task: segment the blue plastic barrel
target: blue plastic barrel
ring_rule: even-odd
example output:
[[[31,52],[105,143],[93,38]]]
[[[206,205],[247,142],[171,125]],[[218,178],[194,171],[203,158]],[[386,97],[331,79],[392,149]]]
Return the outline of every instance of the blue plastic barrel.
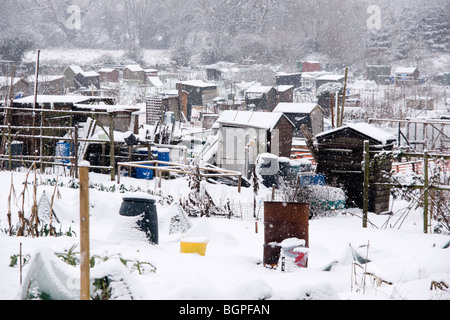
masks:
[[[154,176],[154,174],[153,170],[149,169],[139,168],[135,168],[135,174],[137,179],[152,180]],[[147,165],[150,166],[152,165]]]
[[[158,159],[159,161],[170,162],[170,151],[169,149],[161,148],[159,149],[158,150]],[[160,165],[158,166],[166,166],[164,165],[158,164]]]
[[[70,150],[71,148],[70,143],[64,142],[59,142],[56,144],[55,155],[57,157],[70,157]],[[59,160],[59,158],[57,162],[61,163],[68,164],[70,163],[70,159],[67,159]]]

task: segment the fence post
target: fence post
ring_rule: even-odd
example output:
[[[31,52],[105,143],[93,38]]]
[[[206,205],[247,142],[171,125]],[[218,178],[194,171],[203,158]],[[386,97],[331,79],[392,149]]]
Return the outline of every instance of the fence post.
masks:
[[[428,167],[428,151],[426,150],[425,149],[424,154],[423,172],[424,178],[424,187],[423,198],[424,196],[423,205],[424,210],[423,217],[423,222],[424,224],[423,229],[425,234],[429,233],[428,232],[427,230],[428,228],[428,205],[429,205],[428,201],[428,197],[429,189],[428,191],[429,186]]]
[[[9,171],[12,171],[12,147],[11,130],[11,126],[12,125],[8,124],[8,153],[9,167]]]
[[[368,211],[369,207],[369,187],[370,165],[370,157],[369,151],[370,147],[369,142],[368,140],[364,141],[364,174],[363,195],[363,228],[367,228]]]
[[[110,149],[110,161],[111,173],[110,171],[111,177],[111,181],[115,181],[115,149],[114,130],[114,112],[110,112],[109,117],[109,127]]]
[[[80,165],[79,169],[80,183],[80,259],[81,283],[80,300],[90,300],[90,269],[89,230],[89,169],[90,163],[84,160]]]

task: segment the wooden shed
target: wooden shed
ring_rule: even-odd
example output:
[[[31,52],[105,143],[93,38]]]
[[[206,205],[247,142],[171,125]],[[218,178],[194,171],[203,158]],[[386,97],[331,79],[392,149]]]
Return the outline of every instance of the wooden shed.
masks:
[[[65,86],[64,88],[65,80],[65,76],[58,76],[40,75],[38,78],[38,94],[43,95],[60,95],[64,94]],[[36,79],[35,75],[28,77],[28,81],[31,85],[33,89],[35,85],[35,79]]]
[[[255,85],[248,88],[245,92],[245,101],[248,109],[252,109],[254,111],[273,111],[277,104],[278,93],[275,87],[269,86],[261,86]]]
[[[395,70],[395,83],[398,85],[416,85],[419,83],[419,79],[420,73],[418,69],[413,67],[400,67]]]
[[[278,73],[276,77],[276,82],[277,86],[288,85],[293,85],[295,89],[296,88],[300,88],[302,83],[302,73]]]
[[[294,99],[294,86],[292,85],[280,85],[276,87],[276,88],[278,95],[278,102],[280,103],[284,102],[285,103],[292,103]]]
[[[119,82],[120,74],[119,70],[118,70],[114,68],[102,68],[97,72],[99,73],[101,82],[103,82],[107,83],[112,82],[114,83]]]
[[[389,83],[389,79],[391,75],[391,69],[393,69],[389,66],[383,65],[367,65],[366,68],[366,79],[369,80],[374,81],[378,84],[387,84]]]
[[[279,157],[290,157],[292,145],[292,134],[295,127],[290,120],[282,113],[265,112],[239,111],[227,110],[222,113],[217,121],[219,128],[219,145],[217,155],[217,162],[220,167],[230,170],[242,172],[244,176],[248,176],[256,162],[258,155],[265,153],[270,153]]]
[[[146,75],[145,71],[141,66],[137,65],[129,65],[124,68],[123,73],[123,79],[126,80],[131,80],[138,81],[144,83],[145,81]]]
[[[208,83],[200,80],[190,80],[181,82],[181,89],[189,94],[188,97],[188,103],[192,106],[198,106],[203,107],[208,103],[212,103],[217,96],[219,96],[219,93],[217,85],[212,83]],[[177,83],[177,87],[179,86]]]
[[[100,76],[97,72],[93,71],[83,71],[75,76],[75,88],[79,89],[80,87],[86,88],[95,87],[96,89],[100,89]]]
[[[24,78],[16,77],[11,80],[11,78],[9,77],[0,76],[0,96],[4,102],[5,97],[8,97],[11,90],[14,99],[18,94],[22,94],[26,95],[30,92],[31,88],[29,81],[25,80]],[[12,91],[11,88],[11,81],[12,83]]]
[[[364,154],[364,141],[369,140],[371,150],[383,151],[381,150],[392,151],[396,139],[394,136],[373,126],[363,123],[349,125],[328,131],[322,133],[316,136],[317,157],[317,173],[326,175],[327,183],[329,184],[341,187],[346,192],[348,204],[363,208],[363,189],[364,177],[362,165]],[[374,212],[378,214],[384,212],[389,211],[390,192],[390,188],[385,186],[374,186],[374,182],[380,182],[384,171],[390,172],[392,167],[392,161],[386,160],[381,164],[371,167],[371,171],[369,195],[369,211]]]
[[[302,125],[306,125],[313,137],[320,133],[322,133],[324,129],[324,111],[318,104],[314,103],[279,103],[273,112],[280,112],[287,116],[294,126],[293,138],[304,138],[301,128]]]
[[[325,75],[321,76],[316,79],[316,89],[320,88],[323,84],[330,83],[340,83],[343,85],[345,80],[345,76],[343,75],[339,75],[332,74],[328,75]]]
[[[76,86],[76,82],[75,77],[79,74],[83,72],[82,68],[76,65],[72,65],[67,68],[64,73],[65,79],[65,88],[75,88]]]
[[[321,71],[321,63],[318,61],[306,61],[302,63],[302,71],[305,72],[317,72]]]

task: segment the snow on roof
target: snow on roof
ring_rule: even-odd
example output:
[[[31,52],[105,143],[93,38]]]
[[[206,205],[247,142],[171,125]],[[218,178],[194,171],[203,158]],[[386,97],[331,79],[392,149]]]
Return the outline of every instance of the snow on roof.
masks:
[[[93,71],[84,71],[80,73],[85,77],[97,77],[100,75],[97,72]]]
[[[292,88],[294,88],[294,86],[292,85],[280,85],[276,87],[278,92],[284,92]]]
[[[258,86],[254,85],[250,87],[246,90],[246,93],[266,93],[270,91],[273,87],[269,86]]]
[[[366,123],[356,123],[352,124],[320,133],[315,137],[317,138],[328,135],[335,132],[346,129],[346,128],[350,128],[362,134],[379,142],[383,145],[390,144],[397,139],[391,134],[385,131]]]
[[[162,87],[163,85],[163,84],[159,77],[157,76],[149,76],[148,79],[151,84],[156,87]]]
[[[11,83],[11,79],[10,77],[0,76],[0,87],[4,87],[5,86],[9,87]],[[13,77],[13,85],[17,84],[17,83],[23,79],[25,82],[26,80],[24,79],[19,77],[15,77],[14,79]]]
[[[395,73],[398,74],[412,74],[418,69],[411,67],[400,67],[396,69]]]
[[[75,74],[82,73],[83,71],[81,67],[76,65],[73,65],[68,67],[69,69],[73,69],[72,70]]]
[[[71,103],[75,104],[90,100],[91,97],[82,96],[58,95],[37,95],[37,102],[38,104],[47,103]],[[34,95],[23,98],[14,100],[15,103],[26,104],[33,104],[34,102]]]
[[[344,79],[345,76],[343,75],[324,75],[316,79],[318,80],[322,80],[335,81],[339,80]]]
[[[284,115],[282,113],[264,112],[243,111],[239,111],[227,110],[222,113],[217,121],[218,123],[228,125],[246,126],[265,129],[272,130]]]
[[[38,77],[39,82],[48,82],[58,80],[65,78],[63,75],[58,76],[40,75]],[[36,77],[35,75],[32,75],[27,78],[27,80],[30,82],[34,82]]]
[[[187,81],[182,81],[181,83],[184,85],[196,87],[204,87],[202,88],[211,87],[217,87],[217,85],[212,83],[208,83],[201,80],[189,80]]]
[[[283,72],[279,72],[278,71],[277,76],[291,76],[300,75],[301,77],[302,73],[301,72],[291,73]]]
[[[113,68],[101,68],[98,72],[107,73],[109,73],[115,71],[117,70]]]
[[[144,70],[141,66],[137,65],[129,65],[124,68],[127,69],[133,72],[143,72]]]
[[[275,109],[274,108],[273,112],[290,113],[299,113],[303,114],[310,113],[319,105],[315,103],[279,103]]]
[[[136,106],[120,105],[104,105],[106,104],[100,105],[95,105],[79,104],[74,105],[79,109],[84,109],[94,111],[92,110],[99,111],[113,112],[128,111],[139,111],[140,107]]]

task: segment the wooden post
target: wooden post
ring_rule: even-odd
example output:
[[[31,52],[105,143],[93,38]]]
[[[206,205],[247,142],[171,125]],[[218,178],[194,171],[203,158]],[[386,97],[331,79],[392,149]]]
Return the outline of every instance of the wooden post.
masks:
[[[35,78],[34,95],[34,100],[33,109],[36,109],[37,107],[38,86],[39,67],[40,51],[41,50],[37,50],[37,54]],[[36,155],[36,140],[37,139],[33,138],[32,153],[29,153]],[[36,121],[36,115],[35,111],[33,111],[32,116],[32,126],[35,127]],[[32,134],[35,135],[35,132],[33,128]]]
[[[330,101],[331,115],[331,119],[332,129],[336,128],[335,127],[335,123],[334,106],[334,95],[332,94],[330,94]]]
[[[44,112],[41,112],[40,127],[40,138],[39,142],[40,146],[39,145],[40,155],[40,167],[41,173],[44,173],[45,171],[43,161],[44,152],[43,133],[44,114]],[[70,156],[70,151],[69,153]],[[70,150],[70,148],[68,149]]]
[[[306,144],[311,154],[316,162],[318,161],[317,155],[317,151],[314,145],[314,142],[313,137],[306,125],[303,124],[300,128],[306,140]]]
[[[339,92],[340,91],[336,92],[336,106],[335,104],[336,110],[336,128],[339,128],[340,126],[340,108],[339,110],[340,104],[340,97]]]
[[[344,89],[343,100],[341,108],[340,123],[339,127],[343,126],[344,112],[345,105],[346,101],[346,93],[347,89],[348,75],[349,68],[346,68],[345,71],[345,80]]]
[[[9,171],[12,171],[12,147],[11,130],[11,126],[12,125],[8,124],[8,153],[9,167]]]
[[[114,130],[114,112],[109,113],[109,128],[110,148],[110,161],[111,173],[110,171],[111,177],[111,181],[115,181],[115,149]]]
[[[22,271],[23,267],[22,250],[22,242],[20,242],[20,247],[19,258],[20,278],[20,285],[22,285]]]
[[[89,163],[85,161],[79,166],[80,175],[79,173],[80,179],[80,254],[81,288],[80,296],[81,300],[90,300],[90,269],[89,230]]]
[[[424,209],[423,218],[423,224],[424,222],[423,229],[425,234],[429,233],[428,232],[428,205],[429,207],[428,198],[429,189],[428,191],[429,184],[428,177],[428,151],[426,150],[425,149],[424,154],[423,171],[424,179],[423,198],[424,196],[423,205],[423,211]]]
[[[364,140],[364,174],[363,195],[363,228],[367,228],[368,211],[369,205],[369,188],[370,166],[370,153],[369,155],[370,142],[366,140],[365,142]]]
[[[79,156],[78,153],[78,140],[79,130],[78,125],[76,125],[74,131],[74,161],[75,175],[75,179],[79,178],[78,171]]]

